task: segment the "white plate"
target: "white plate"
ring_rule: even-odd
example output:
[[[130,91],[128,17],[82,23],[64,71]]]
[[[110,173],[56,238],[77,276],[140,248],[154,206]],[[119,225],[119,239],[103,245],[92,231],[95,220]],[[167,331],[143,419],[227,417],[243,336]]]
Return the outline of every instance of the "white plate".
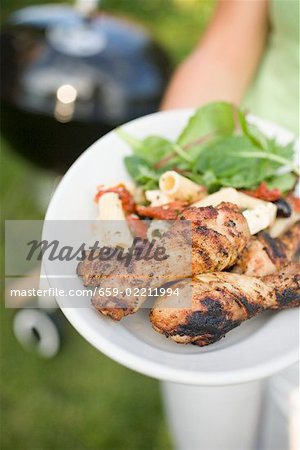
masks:
[[[290,365],[297,361],[299,353],[299,314],[297,309],[283,311],[278,313],[265,313],[245,323],[231,332],[219,342],[203,348],[178,345],[152,330],[148,317],[148,311],[144,309],[118,323],[113,322],[97,313],[90,305],[90,299],[86,299],[86,308],[62,308],[65,315],[81,335],[100,351],[122,364],[141,373],[161,379],[190,384],[209,385],[220,385],[244,382],[265,377]],[[129,178],[123,163],[123,157],[131,151],[113,131],[100,139],[79,157],[63,178],[54,195],[47,211],[46,220],[92,219],[96,218],[96,209],[93,200],[96,186],[101,183],[118,183]],[[154,133],[174,140],[186,123],[193,110],[178,110],[153,114],[133,121],[125,125],[124,129],[140,138]],[[257,118],[251,118],[265,133],[276,138],[283,143],[294,138],[288,131]],[[59,280],[49,280],[52,287],[59,287]]]

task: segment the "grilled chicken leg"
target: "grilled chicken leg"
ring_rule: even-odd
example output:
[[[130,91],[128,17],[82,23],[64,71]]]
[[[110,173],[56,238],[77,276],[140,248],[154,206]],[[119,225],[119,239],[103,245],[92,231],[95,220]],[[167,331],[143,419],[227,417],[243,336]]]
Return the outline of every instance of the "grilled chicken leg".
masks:
[[[146,300],[149,289],[157,288],[167,283],[173,282],[179,279],[189,277],[191,273],[191,237],[191,233],[185,233],[187,227],[181,226],[177,221],[178,225],[175,230],[169,232],[167,236],[157,241],[151,252],[154,254],[156,247],[164,248],[167,256],[165,260],[159,261],[154,258],[147,260],[145,258],[139,259],[134,255],[129,264],[125,265],[124,260],[112,259],[108,261],[103,261],[96,256],[93,260],[90,260],[89,255],[78,265],[77,274],[82,277],[84,286],[92,286],[99,287],[96,291],[92,299],[92,304],[99,312],[110,317],[115,320],[120,320],[129,314],[135,313]],[[151,243],[145,240],[141,244],[139,248],[143,250],[145,255]]]
[[[215,207],[190,207],[183,211],[181,218],[192,221],[192,275],[223,270],[233,265],[250,240],[250,231],[246,220],[237,206],[231,203],[224,202]]]
[[[92,303],[98,311],[116,320],[137,311],[148,297],[137,295],[142,288],[153,289],[180,278],[188,278],[193,274],[211,272],[224,269],[233,265],[236,261],[239,253],[243,251],[250,238],[250,234],[247,222],[238,208],[230,203],[222,203],[216,207],[188,208],[183,212],[181,219],[192,221],[191,229],[181,221],[174,221],[170,230],[163,238],[158,241],[158,245],[163,246],[169,256],[165,261],[157,261],[133,260],[127,268],[122,262],[114,260],[104,262],[96,258],[92,262],[87,255],[77,268],[78,275],[82,277],[85,286],[96,286],[100,287],[92,299]],[[114,288],[119,290],[119,295],[103,295],[103,288]]]
[[[300,306],[300,263],[294,263],[285,267],[280,273],[262,278],[250,277],[243,275],[223,272],[199,275],[195,277],[194,281],[184,279],[171,287],[175,290],[177,286],[181,295],[164,296],[158,299],[150,313],[150,319],[154,329],[179,343],[192,343],[200,346],[204,346],[220,340],[228,332],[239,325],[244,321],[267,309],[282,309]]]
[[[273,239],[267,232],[263,231],[257,234],[257,236],[253,237],[243,252],[237,263],[232,270],[236,273],[242,273],[251,276],[263,276],[275,273],[282,267],[289,262],[293,261],[297,256],[300,251],[300,219],[287,231],[279,238]]]

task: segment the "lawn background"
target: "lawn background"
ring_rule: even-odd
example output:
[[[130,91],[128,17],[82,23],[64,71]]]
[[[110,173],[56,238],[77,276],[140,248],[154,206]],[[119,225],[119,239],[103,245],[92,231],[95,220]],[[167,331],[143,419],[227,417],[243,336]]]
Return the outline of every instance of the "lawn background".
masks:
[[[12,333],[12,319],[15,312],[1,307],[1,433],[0,448],[9,450],[42,449],[78,450],[87,449],[112,450],[166,450],[172,447],[163,415],[157,381],[131,371],[112,361],[93,348],[77,334],[62,316],[64,337],[61,351],[55,359],[43,360],[23,350],[16,341]],[[169,53],[176,66],[192,48],[201,34],[213,9],[214,0],[103,0],[101,5],[104,10],[136,19],[150,30],[153,36]],[[34,167],[14,152],[7,143],[1,140],[1,175],[2,217],[8,219],[39,219],[44,217],[47,197],[55,180],[55,175]],[[37,0],[2,0],[2,20],[6,19],[10,13],[16,9],[41,2]],[[1,268],[3,271],[3,258],[1,258]]]

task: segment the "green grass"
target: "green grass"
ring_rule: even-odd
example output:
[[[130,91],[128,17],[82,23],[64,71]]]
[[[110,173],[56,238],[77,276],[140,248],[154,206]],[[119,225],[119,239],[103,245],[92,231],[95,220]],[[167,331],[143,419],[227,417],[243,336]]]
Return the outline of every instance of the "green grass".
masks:
[[[107,358],[84,341],[61,315],[63,326],[63,346],[57,357],[51,360],[44,360],[23,350],[16,341],[12,333],[12,321],[15,310],[6,310],[2,305],[1,312],[1,435],[0,448],[8,450],[46,450],[50,449],[67,450],[97,449],[102,450],[167,450],[172,447],[163,414],[157,381],[133,372]],[[213,6],[213,1],[173,0],[103,0],[102,7],[112,12],[134,18],[149,28],[153,35],[169,52],[174,62],[178,63],[190,50],[201,34]],[[2,165],[1,184],[3,217],[10,219],[39,219],[44,217],[45,205],[40,199],[47,198],[46,192],[50,192],[49,188],[55,181],[55,175],[36,168],[15,153],[6,142],[2,141],[1,150]],[[15,9],[32,4],[39,4],[41,0],[2,0],[2,13],[4,19]],[[0,264],[3,271],[3,257]]]
[[[2,402],[3,413],[1,422],[2,428],[1,449],[128,449],[159,449],[170,448],[166,428],[163,421],[157,381],[137,374],[108,359],[85,342],[68,324],[64,321],[64,337],[62,349],[56,358],[49,360],[41,360],[37,356],[24,352],[17,344],[12,334],[11,327],[12,313],[6,311],[2,321],[2,332],[6,340],[2,344]]]
[[[62,449],[82,450],[84,449],[123,450],[170,449],[170,441],[166,426],[164,422],[157,381],[131,371],[107,358],[88,344],[67,322],[62,314],[58,312],[62,325],[63,338],[61,351],[55,359],[45,360],[23,350],[17,342],[12,332],[12,322],[15,311],[4,309],[3,300],[1,310],[1,423],[0,448],[9,450]],[[39,205],[38,194],[46,179],[54,181],[54,176],[33,167],[12,151],[4,141],[1,150],[3,172],[1,178],[3,211],[8,219],[34,219],[43,217],[43,211]]]

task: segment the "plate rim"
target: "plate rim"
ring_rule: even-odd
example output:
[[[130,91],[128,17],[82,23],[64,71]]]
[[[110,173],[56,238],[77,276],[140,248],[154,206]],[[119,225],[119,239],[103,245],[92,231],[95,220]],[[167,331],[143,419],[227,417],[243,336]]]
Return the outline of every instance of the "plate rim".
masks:
[[[208,386],[218,386],[243,383],[260,379],[265,378],[297,362],[299,358],[299,351],[295,348],[274,358],[270,359],[265,363],[261,363],[246,368],[221,372],[207,371],[203,372],[187,370],[180,368],[170,367],[159,362],[150,360],[144,357],[131,353],[129,350],[114,343],[101,334],[97,334],[92,327],[87,327],[79,320],[76,308],[66,308],[60,307],[64,315],[80,335],[86,339],[91,345],[107,356],[130,369],[134,370],[145,375],[162,380],[185,384]],[[108,133],[102,136],[83,152],[74,162],[63,177],[57,187],[52,197],[47,209],[45,220],[60,220],[51,218],[53,206],[60,194],[61,190],[67,182],[72,173],[81,163],[81,159],[87,157],[87,153],[92,152],[94,147],[98,145],[99,141],[108,138],[116,133],[115,128]],[[124,124],[122,126],[133,126],[137,123],[153,116],[164,115],[176,115],[181,114],[189,117],[195,110],[195,108],[186,108],[166,111],[161,111],[140,117]],[[285,135],[287,140],[297,140],[296,136],[288,130],[263,118],[252,115],[248,115],[250,122],[256,123],[276,129],[279,134]]]

